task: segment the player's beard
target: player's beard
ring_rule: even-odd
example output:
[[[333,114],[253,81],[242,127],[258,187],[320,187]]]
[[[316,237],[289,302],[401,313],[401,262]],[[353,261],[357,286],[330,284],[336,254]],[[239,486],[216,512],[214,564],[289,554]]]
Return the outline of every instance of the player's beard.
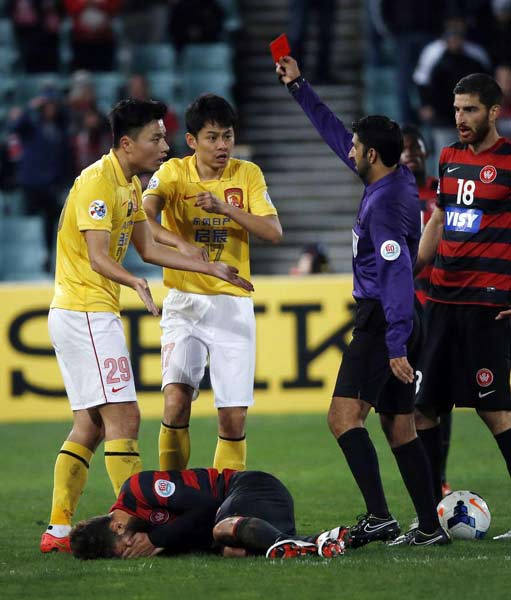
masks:
[[[356,169],[359,176],[366,185],[368,182],[368,175],[371,169],[371,165],[365,156],[356,164]]]
[[[473,128],[472,134],[468,140],[464,140],[460,138],[461,143],[467,143],[473,146],[478,146],[483,143],[485,139],[488,135],[490,131],[490,124],[489,119],[485,119],[483,122]]]

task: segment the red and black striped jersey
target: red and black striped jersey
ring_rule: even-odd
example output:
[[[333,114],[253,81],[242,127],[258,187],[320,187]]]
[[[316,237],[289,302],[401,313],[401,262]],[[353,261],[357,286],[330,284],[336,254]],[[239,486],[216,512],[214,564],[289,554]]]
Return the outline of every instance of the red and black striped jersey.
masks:
[[[442,238],[440,242],[430,280],[429,299],[437,302],[497,306],[507,306],[510,301],[511,279],[511,142],[505,138],[500,138],[492,147],[476,155],[466,144],[456,143],[442,150],[439,169],[440,178],[438,204],[446,213]]]
[[[111,510],[120,509],[128,513],[152,524],[159,524],[171,520],[188,509],[200,506],[203,501],[217,500],[219,504],[225,499],[226,487],[234,471],[224,470],[221,475],[215,468],[198,468],[181,471],[143,471],[130,477],[123,485],[117,499]]]
[[[172,552],[180,552],[193,549],[204,551],[211,550],[212,540],[212,530],[216,513],[226,496],[231,478],[236,471],[225,469],[220,473],[215,469],[198,468],[181,471],[144,471],[130,477],[123,485],[117,500],[110,511],[119,509],[143,521],[150,540],[157,547],[162,547]]]
[[[438,179],[430,176],[426,180],[423,186],[418,186],[418,190],[421,210],[421,232],[429,220],[436,206],[438,186]],[[414,283],[416,297],[423,306],[426,301],[429,288],[431,272],[434,264],[427,264],[416,277]]]

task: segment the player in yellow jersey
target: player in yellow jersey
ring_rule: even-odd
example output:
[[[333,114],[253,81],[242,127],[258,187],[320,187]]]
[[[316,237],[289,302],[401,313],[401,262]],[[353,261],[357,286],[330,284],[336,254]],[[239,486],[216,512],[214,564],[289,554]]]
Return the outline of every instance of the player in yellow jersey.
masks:
[[[74,183],[62,212],[58,229],[55,292],[49,315],[49,330],[73,413],[73,427],[58,455],[55,465],[53,499],[49,526],[40,541],[41,552],[70,551],[68,535],[73,514],[85,485],[90,461],[99,443],[104,440],[106,468],[116,495],[124,481],[142,468],[137,441],[140,418],[129,355],[120,318],[120,284],[133,288],[153,316],[158,314],[146,280],[130,273],[121,264],[131,239],[143,260],[172,269],[184,269],[223,279],[247,293],[253,289],[249,281],[238,276],[235,268],[224,263],[209,262],[183,255],[154,240],[142,206],[141,185],[136,173],[155,170],[165,160],[168,149],[163,122],[166,106],[152,101],[123,100],[116,105],[110,114],[114,145],[110,153],[84,170]]]
[[[189,423],[192,401],[197,395],[208,359],[218,418],[218,440],[213,465],[220,471],[225,468],[244,470],[246,466],[245,421],[248,407],[252,405],[255,364],[255,321],[252,300],[248,291],[203,275],[184,271],[179,273],[164,269],[164,284],[171,289],[164,303],[162,318],[162,385],[165,403],[159,439],[160,469],[186,469],[190,453]],[[198,98],[188,109],[186,115],[186,141],[195,154],[184,158],[168,160],[152,177],[144,194],[144,206],[156,240],[180,248],[184,252],[194,255],[206,252],[211,260],[221,260],[236,267],[243,278],[250,278],[249,233],[276,244],[282,238],[282,229],[261,170],[253,163],[233,158],[235,114],[228,102],[218,96],[207,94]],[[162,226],[155,219],[162,212]]]

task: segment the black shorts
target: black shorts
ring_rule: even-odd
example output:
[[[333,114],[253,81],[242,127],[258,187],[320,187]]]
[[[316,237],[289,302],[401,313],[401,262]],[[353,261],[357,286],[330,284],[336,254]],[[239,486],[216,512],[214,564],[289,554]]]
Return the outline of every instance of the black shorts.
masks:
[[[427,415],[449,412],[453,406],[473,408],[492,411],[511,410],[511,398],[509,380],[511,364],[511,330],[509,319],[495,320],[500,308],[471,305],[457,305],[429,302],[426,308],[426,331],[424,347],[418,365],[418,386],[417,407]]]
[[[377,412],[391,414],[406,414],[414,412],[415,384],[404,384],[395,377],[390,369],[388,351],[385,339],[387,325],[381,302],[374,300],[358,300],[352,340],[343,356],[334,391],[332,396],[360,399],[372,405]],[[421,321],[417,311],[420,305],[417,301],[414,316],[413,332],[408,343],[408,360],[414,369],[421,341]]]
[[[231,478],[227,494],[216,515],[215,524],[226,518],[234,516],[255,517],[265,520],[287,535],[295,535],[294,503],[291,495],[282,482],[272,475],[264,472],[256,471],[237,472]]]

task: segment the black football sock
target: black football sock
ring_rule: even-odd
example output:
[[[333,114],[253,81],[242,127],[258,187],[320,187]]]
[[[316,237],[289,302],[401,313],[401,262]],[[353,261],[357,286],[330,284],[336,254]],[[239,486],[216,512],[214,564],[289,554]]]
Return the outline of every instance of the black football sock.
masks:
[[[247,517],[239,520],[236,527],[234,535],[239,546],[259,553],[266,552],[279,538],[284,539],[284,534],[268,522],[264,520],[254,517]]]
[[[511,475],[511,429],[507,430],[494,436],[506,463],[509,474]]]
[[[392,449],[394,454],[403,480],[414,505],[419,522],[419,530],[425,533],[431,533],[440,527],[436,510],[436,503],[434,500],[430,465],[422,443],[418,437],[412,441]]]
[[[380,475],[378,458],[373,444],[366,429],[361,427],[348,430],[336,440],[344,453],[348,464],[366,503],[367,512],[377,517],[384,518],[388,516],[389,512],[385,497]]]
[[[442,454],[441,475],[441,481],[443,485],[447,480],[446,471],[447,459],[450,446],[451,433],[452,427],[452,412],[441,415],[440,419],[441,439]]]
[[[441,426],[438,425],[432,428],[423,430],[417,430],[417,434],[421,441],[429,461],[431,469],[434,497],[437,505],[442,498],[442,468],[444,456],[442,445],[442,435]]]

